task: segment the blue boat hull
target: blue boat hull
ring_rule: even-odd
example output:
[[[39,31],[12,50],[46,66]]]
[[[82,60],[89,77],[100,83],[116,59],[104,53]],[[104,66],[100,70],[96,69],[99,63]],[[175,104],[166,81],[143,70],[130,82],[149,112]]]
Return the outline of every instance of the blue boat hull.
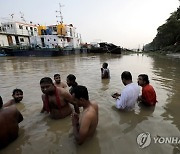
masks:
[[[9,56],[17,56],[32,57],[49,57],[60,56],[64,55],[77,54],[84,52],[86,52],[85,50],[79,49],[62,49],[64,50],[60,49],[36,49],[24,50],[18,49],[14,49],[12,50],[6,51],[6,54]]]

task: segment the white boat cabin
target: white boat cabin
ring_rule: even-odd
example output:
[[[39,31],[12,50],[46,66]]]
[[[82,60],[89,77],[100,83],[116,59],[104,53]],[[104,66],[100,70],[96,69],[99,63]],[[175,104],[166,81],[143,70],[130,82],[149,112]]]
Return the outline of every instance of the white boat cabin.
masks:
[[[0,28],[0,46],[9,46],[22,45],[22,46],[26,45],[30,45],[30,37],[33,36],[37,36],[38,34],[38,30],[36,25],[19,22],[13,21],[11,22],[7,22],[1,23]]]

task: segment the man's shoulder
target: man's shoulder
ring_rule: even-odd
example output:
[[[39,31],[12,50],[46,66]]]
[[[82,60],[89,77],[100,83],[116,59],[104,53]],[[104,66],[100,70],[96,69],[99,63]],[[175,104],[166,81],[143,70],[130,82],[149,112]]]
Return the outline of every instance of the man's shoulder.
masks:
[[[140,91],[140,88],[137,83],[131,83],[127,85],[126,85],[124,89],[123,88],[122,93],[124,93],[128,92],[128,93],[133,90],[134,91],[138,91],[136,92]]]
[[[143,91],[154,91],[154,89],[152,85],[148,84],[143,88]]]
[[[4,103],[3,107],[4,106],[5,107],[15,104],[15,103],[14,99],[9,100],[8,102]]]
[[[94,107],[98,107],[98,103],[97,102],[93,100],[94,101],[90,101],[91,105]]]
[[[140,89],[140,88],[137,83],[130,83],[129,85],[128,83],[128,86],[125,87],[130,88]]]
[[[17,110],[16,106],[14,105],[10,105],[12,106],[3,107],[3,109],[1,109],[1,113],[7,114],[5,113],[11,114],[12,112],[12,114],[16,112]]]
[[[94,112],[98,113],[99,108],[97,102],[93,101],[91,101],[91,110],[89,110],[93,113]]]

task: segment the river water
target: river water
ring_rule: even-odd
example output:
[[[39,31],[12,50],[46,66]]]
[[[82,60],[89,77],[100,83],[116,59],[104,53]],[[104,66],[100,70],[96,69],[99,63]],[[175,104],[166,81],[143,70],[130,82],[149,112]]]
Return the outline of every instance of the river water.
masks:
[[[13,88],[21,88],[24,92],[24,98],[22,102],[16,105],[24,117],[24,121],[20,123],[19,137],[4,149],[0,151],[3,154],[87,154],[115,154],[124,153],[128,154],[160,153],[175,154],[180,153],[180,144],[163,143],[163,139],[167,137],[180,137],[180,113],[179,109],[180,103],[180,58],[175,56],[153,56],[140,54],[120,55],[89,55],[84,54],[80,55],[74,55],[58,57],[48,57],[43,58],[33,57],[0,57],[0,94],[6,103],[11,97]],[[42,105],[41,96],[41,92],[39,84],[40,79],[46,76],[52,77],[56,73],[60,73],[63,81],[65,81],[68,74],[74,74],[77,78],[78,84],[86,86],[89,91],[90,99],[98,101],[99,109],[99,122],[96,133],[93,137],[80,146],[75,143],[72,133],[71,118],[69,117],[59,120],[52,120],[46,115],[40,113]],[[158,103],[155,108],[145,108],[136,104],[134,111],[128,112],[119,111],[114,108],[115,100],[110,96],[114,92],[120,92],[124,87],[120,78],[121,73],[126,70],[130,71],[133,76],[133,81],[137,83],[137,76],[141,73],[149,74],[150,82],[156,90]],[[145,148],[140,148],[136,140],[138,135],[145,132],[149,132],[151,136],[151,144]],[[101,80],[100,71],[103,62],[108,62],[111,76],[111,80]],[[156,144],[154,138],[162,138]]]

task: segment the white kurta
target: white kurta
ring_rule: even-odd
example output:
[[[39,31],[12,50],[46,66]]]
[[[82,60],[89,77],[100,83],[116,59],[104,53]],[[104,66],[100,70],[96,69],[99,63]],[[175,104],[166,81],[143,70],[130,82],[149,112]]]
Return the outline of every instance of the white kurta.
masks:
[[[124,89],[122,90],[121,95],[117,100],[116,103],[116,107],[119,109],[130,109],[134,108],[135,104],[136,103],[140,92],[140,88],[137,83],[131,83],[127,85],[126,85]]]

